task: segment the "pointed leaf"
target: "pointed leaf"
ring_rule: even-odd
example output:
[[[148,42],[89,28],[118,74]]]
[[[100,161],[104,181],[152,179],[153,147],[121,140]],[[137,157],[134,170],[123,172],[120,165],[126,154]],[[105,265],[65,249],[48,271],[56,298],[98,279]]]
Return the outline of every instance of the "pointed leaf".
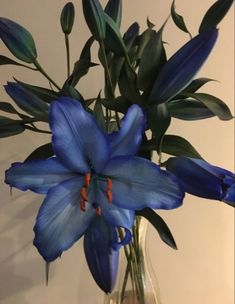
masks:
[[[122,96],[120,96],[114,99],[108,100],[109,99],[104,99],[102,100],[102,104],[107,108],[111,110],[119,112],[125,114],[128,110],[131,105],[131,104],[127,99]]]
[[[199,28],[199,32],[202,33],[200,32],[206,31],[212,28],[215,28],[225,16],[232,5],[234,1],[235,0],[218,0],[211,6],[204,16]]]
[[[70,77],[69,78],[68,82],[69,82],[71,86],[75,87],[81,78],[87,74],[89,70],[90,67],[93,67],[98,65],[98,64],[91,62],[85,59],[80,59],[75,63],[73,71]]]
[[[91,47],[94,42],[94,38],[92,37],[90,37],[85,44],[81,52],[80,56],[80,60],[85,60],[90,62],[91,60]]]
[[[172,234],[169,228],[163,219],[155,212],[150,208],[145,208],[140,211],[136,211],[136,213],[137,215],[145,217],[153,226],[158,232],[161,239],[164,242],[169,246],[174,249],[177,249],[177,246]]]
[[[172,56],[164,66],[156,79],[151,91],[149,98],[149,103],[161,103],[169,100],[176,95],[181,91],[191,82],[193,78],[202,66],[206,60],[210,53],[216,41],[219,32],[215,29],[202,33],[195,37],[187,43],[178,51]]]
[[[152,29],[153,28],[155,27],[155,23],[154,25],[150,20],[148,16],[147,18],[147,24],[148,28]]]
[[[170,124],[171,120],[171,116],[165,103],[161,104],[152,106],[149,110],[147,115],[148,119],[149,126],[153,134],[154,140],[158,153],[161,152],[161,147],[162,139],[168,128]]]
[[[141,59],[143,52],[146,47],[146,46],[151,39],[155,32],[155,31],[150,28],[149,28],[143,32],[140,36],[138,40],[138,41],[137,45],[138,43],[137,59]]]
[[[62,12],[61,13],[60,19],[62,31],[67,35],[71,33],[73,27],[75,15],[75,10],[74,6],[72,2],[68,2],[63,8]]]
[[[17,114],[17,112],[13,106],[9,103],[5,102],[0,102],[0,110],[8,113]]]
[[[109,0],[105,8],[105,13],[111,17],[115,22],[120,29],[122,14],[122,0]]]
[[[97,99],[95,104],[93,113],[99,126],[102,130],[106,130],[106,122],[103,110],[101,101],[100,96],[100,94]]]
[[[3,55],[0,55],[0,65],[14,65],[21,66],[23,65]]]
[[[14,120],[7,117],[0,116],[0,138],[7,137],[15,135],[22,133],[25,129],[24,124],[23,126],[22,121],[18,120]]]
[[[168,103],[167,106],[172,116],[172,117],[188,121],[198,120],[205,119],[212,117],[216,115],[201,102],[197,100],[191,99],[178,99],[180,100],[175,100]]]
[[[105,13],[104,12],[106,24],[106,36],[104,41],[105,47],[109,49],[115,53],[119,55],[124,56],[127,54],[127,50],[119,29],[117,25],[110,16]]]
[[[135,23],[132,23],[124,34],[123,39],[128,50],[129,51],[133,45],[133,44],[138,36],[140,27],[139,28],[139,24],[137,22],[133,22]]]
[[[100,41],[104,40],[106,33],[106,25],[103,8],[100,4],[99,0],[82,0],[83,8],[83,13],[87,24],[91,32],[96,40]]]
[[[181,15],[177,14],[176,10],[175,9],[175,0],[174,0],[171,7],[171,15],[174,22],[177,27],[186,33],[187,33],[191,36],[189,37],[192,38],[192,36],[188,30],[184,21],[183,17]]]
[[[52,144],[50,143],[49,143],[41,146],[34,150],[25,160],[26,161],[38,159],[46,159],[53,156],[54,154],[54,152],[52,148]]]
[[[23,27],[15,22],[10,20],[6,18],[0,18],[0,37],[4,43],[13,55],[17,58],[25,62],[29,63],[33,63],[36,59],[37,57],[37,53],[34,41],[32,35]]]
[[[202,158],[200,155],[190,143],[185,139],[179,136],[173,135],[165,135],[162,142],[162,152],[172,155],[177,156],[182,156],[194,158]]]
[[[37,96],[38,97],[43,101],[49,103],[50,103],[53,101],[58,99],[60,94],[52,90],[50,90],[46,88],[40,87],[33,85],[28,84],[18,80],[14,78],[14,80],[24,88],[26,89]]]
[[[201,102],[213,113],[220,119],[223,120],[229,120],[233,119],[233,117],[230,110],[226,104],[223,101],[216,97],[212,95],[203,93],[199,93],[189,94],[188,93],[184,96],[191,97]]]

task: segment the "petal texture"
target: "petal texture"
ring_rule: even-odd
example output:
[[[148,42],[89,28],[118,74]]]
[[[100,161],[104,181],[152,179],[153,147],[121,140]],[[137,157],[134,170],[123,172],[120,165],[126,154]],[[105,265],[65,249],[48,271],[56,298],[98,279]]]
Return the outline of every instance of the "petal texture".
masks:
[[[113,203],[120,207],[128,209],[139,210],[148,207],[159,209],[170,209],[175,208],[181,205],[184,194],[175,176],[174,175],[162,170],[155,164],[147,160],[137,157],[117,157],[110,160],[103,173],[107,175],[112,179],[113,185]]]
[[[103,218],[99,216],[90,227],[87,231],[84,238],[84,249],[87,262],[94,279],[99,287],[106,293],[111,292],[114,286],[116,280],[118,265],[119,251],[113,248],[112,243],[116,243],[118,238],[117,234],[116,229],[110,226],[105,222]]]
[[[83,185],[83,178],[76,177],[62,183],[50,190],[39,211],[34,229],[35,233],[34,245],[36,246],[39,252],[48,263],[54,260],[62,254],[62,252],[70,248],[85,232],[94,218],[95,218],[95,209],[88,203],[85,212],[80,210],[80,189]]]
[[[110,157],[119,156],[132,155],[136,154],[138,150],[141,143],[142,137],[145,127],[146,122],[144,113],[140,107],[136,105],[132,105],[129,109],[127,113],[121,122],[120,130],[109,135],[111,151]]]
[[[49,159],[43,160],[36,160],[28,161],[24,163],[13,163],[10,169],[7,170],[5,176],[5,182],[11,186],[19,189],[24,191],[27,190],[31,190],[37,193],[46,194],[50,188],[54,187],[54,186],[63,181],[72,178],[78,175],[74,173],[68,169],[55,157]]]
[[[93,116],[85,111],[79,102],[70,98],[62,97],[57,101],[53,102],[50,109],[50,126],[53,134],[52,141],[54,151],[61,161],[74,171],[81,173],[85,173],[90,172],[90,165],[98,173],[104,166],[108,158],[109,151],[107,141],[104,135],[98,126]]]

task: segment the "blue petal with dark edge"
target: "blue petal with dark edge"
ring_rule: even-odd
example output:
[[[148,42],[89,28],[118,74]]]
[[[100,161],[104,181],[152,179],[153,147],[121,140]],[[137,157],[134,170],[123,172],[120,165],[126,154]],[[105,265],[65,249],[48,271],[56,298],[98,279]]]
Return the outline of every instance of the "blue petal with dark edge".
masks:
[[[37,193],[46,194],[50,188],[65,180],[69,179],[78,175],[72,172],[67,168],[55,157],[49,159],[43,160],[34,160],[28,161],[24,163],[13,163],[11,167],[6,171],[5,178],[5,182],[11,186],[19,189],[24,191],[29,190],[33,191]]]
[[[223,191],[222,186],[223,178],[214,173],[215,168],[214,168],[204,161],[200,161],[195,159],[184,157],[176,157],[174,158],[170,158],[166,163],[166,168],[171,172],[177,176],[185,191],[191,194],[201,197],[220,200],[222,197]]]
[[[155,103],[158,104],[169,100],[175,96],[187,86],[191,81],[202,66],[206,60],[210,53],[217,39],[218,33],[218,29],[212,29],[201,33],[192,39],[176,52],[168,61],[164,66],[160,72],[154,84],[149,96],[148,101],[153,104]]]
[[[113,185],[112,194],[113,192],[113,204],[117,205],[118,207],[135,210],[139,210],[148,207],[156,209],[171,209],[179,207],[182,203],[184,192],[179,184],[178,179],[172,174],[160,169],[160,167],[148,160],[137,157],[115,157],[109,161],[104,170],[103,173],[111,178]]]
[[[115,228],[108,225],[100,215],[96,219],[87,231],[84,238],[84,249],[87,262],[91,273],[98,286],[106,293],[110,293],[113,289],[116,279],[118,266],[119,254],[119,250],[113,248],[112,244],[117,242],[118,236]]]
[[[30,114],[34,116],[46,116],[46,119],[48,119],[48,104],[32,93],[30,92],[22,86],[20,84],[12,82],[8,82],[8,84],[4,86],[7,93],[15,102],[21,109]]]
[[[34,244],[37,248],[39,252],[46,261],[50,262],[61,256],[62,252],[70,248],[85,232],[95,217],[95,211],[91,204],[87,204],[85,212],[80,210],[80,190],[84,183],[84,178],[76,177],[61,183],[50,190],[42,205],[39,210],[34,229],[35,235]]]
[[[110,157],[125,155],[132,155],[136,154],[138,150],[141,143],[143,133],[145,129],[146,120],[143,111],[140,107],[136,105],[132,105],[122,120],[120,126],[120,130],[109,135],[110,144],[111,152]]]
[[[54,101],[51,105],[50,110],[50,126],[53,134],[52,141],[54,152],[62,162],[72,170],[81,173],[86,173],[90,172],[90,164],[96,172],[100,172],[104,166],[108,158],[109,154],[108,144],[105,136],[98,126],[93,116],[84,110],[80,102],[66,97],[61,97],[58,101]]]

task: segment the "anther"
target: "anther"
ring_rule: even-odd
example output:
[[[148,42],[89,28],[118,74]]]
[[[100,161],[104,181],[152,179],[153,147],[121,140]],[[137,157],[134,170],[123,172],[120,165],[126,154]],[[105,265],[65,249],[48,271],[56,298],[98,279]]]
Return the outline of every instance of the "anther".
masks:
[[[82,200],[87,201],[88,201],[88,196],[87,191],[85,187],[82,187],[80,191],[80,193]]]
[[[91,174],[92,173],[86,173],[85,176],[85,183],[86,187],[89,187],[90,186]]]
[[[113,196],[112,191],[111,190],[107,190],[106,193],[107,198],[110,204],[111,202],[112,204]]]
[[[102,208],[98,207],[96,209],[96,214],[97,216],[101,216],[101,209]]]
[[[107,190],[112,190],[112,181],[108,176],[107,181]]]

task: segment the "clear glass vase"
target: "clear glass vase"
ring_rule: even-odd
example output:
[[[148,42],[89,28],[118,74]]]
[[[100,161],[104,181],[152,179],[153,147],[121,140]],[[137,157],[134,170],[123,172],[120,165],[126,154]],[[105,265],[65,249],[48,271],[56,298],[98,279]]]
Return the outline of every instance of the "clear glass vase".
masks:
[[[119,271],[117,281],[114,289],[112,293],[105,296],[104,304],[161,304],[158,284],[148,253],[146,241],[146,238],[148,222],[144,218],[137,217],[133,229],[133,239],[131,244],[123,248],[123,251],[120,256]]]

